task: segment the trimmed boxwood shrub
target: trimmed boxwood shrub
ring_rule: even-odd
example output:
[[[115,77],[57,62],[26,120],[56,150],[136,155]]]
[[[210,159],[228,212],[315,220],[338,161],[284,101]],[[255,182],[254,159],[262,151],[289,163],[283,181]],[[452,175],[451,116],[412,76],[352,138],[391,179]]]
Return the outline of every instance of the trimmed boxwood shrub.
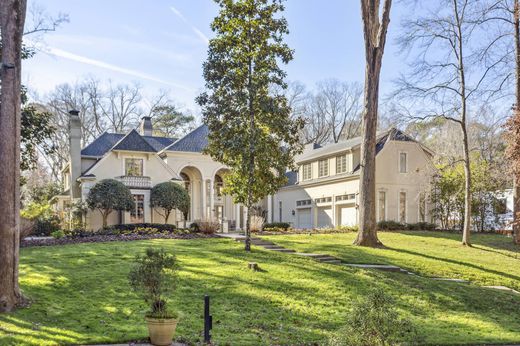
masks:
[[[418,231],[423,230],[432,231],[436,229],[436,225],[431,223],[426,222],[410,223],[401,223],[391,220],[386,221],[381,221],[377,223],[377,229],[387,231],[410,230],[416,230]]]
[[[285,222],[274,222],[272,223],[265,223],[263,226],[263,230],[266,231],[286,231],[290,228],[290,224]]]
[[[111,235],[129,235],[133,234],[138,235],[165,234],[183,234],[190,231],[179,229],[174,225],[170,224],[142,223],[138,223],[136,224],[123,224],[108,226],[95,231],[91,231],[82,229],[77,229],[67,232],[67,236],[72,237],[86,237],[104,235],[110,236]]]

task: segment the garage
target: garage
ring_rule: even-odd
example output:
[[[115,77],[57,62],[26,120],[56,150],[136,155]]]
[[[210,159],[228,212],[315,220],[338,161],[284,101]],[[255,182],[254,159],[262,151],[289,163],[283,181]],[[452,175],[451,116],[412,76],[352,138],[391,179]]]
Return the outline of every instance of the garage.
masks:
[[[333,227],[333,222],[332,209],[329,205],[329,207],[319,207],[318,210],[317,227],[320,228],[328,228]]]
[[[339,224],[342,226],[352,226],[357,225],[357,215],[355,206],[352,206],[348,207],[339,207],[339,213],[340,217]]]
[[[298,209],[297,212],[297,222],[298,228],[303,229],[309,229],[314,227],[312,227],[311,218],[311,208],[304,208],[302,209]]]

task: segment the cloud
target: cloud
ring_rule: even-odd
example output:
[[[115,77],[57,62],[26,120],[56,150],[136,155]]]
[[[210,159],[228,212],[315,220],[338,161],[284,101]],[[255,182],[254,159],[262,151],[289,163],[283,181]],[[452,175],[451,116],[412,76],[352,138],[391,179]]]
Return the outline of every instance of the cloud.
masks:
[[[209,42],[209,38],[200,30],[190,22],[188,20],[180,11],[173,6],[170,6],[171,11],[193,30],[198,37],[206,44],[210,43]]]
[[[182,85],[164,80],[142,72],[130,69],[125,68],[111,64],[98,60],[93,59],[83,56],[72,53],[58,48],[52,47],[47,47],[46,51],[52,55],[74,61],[84,64],[97,67],[103,68],[112,71],[147,80],[167,85],[176,88],[178,88],[189,91],[193,91],[192,89]]]

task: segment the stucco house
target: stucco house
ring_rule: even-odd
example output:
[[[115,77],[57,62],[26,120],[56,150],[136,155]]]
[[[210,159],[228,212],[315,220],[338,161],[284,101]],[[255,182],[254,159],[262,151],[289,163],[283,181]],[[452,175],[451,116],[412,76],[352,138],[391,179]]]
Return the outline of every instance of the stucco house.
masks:
[[[215,219],[222,223],[223,229],[241,229],[245,227],[246,208],[222,193],[224,175],[229,171],[227,167],[202,153],[207,144],[208,129],[204,124],[180,139],[154,136],[151,119],[144,116],[138,129],[124,134],[106,132],[81,149],[81,132],[78,112],[71,110],[69,125],[70,160],[63,170],[64,192],[55,198],[57,211],[64,211],[73,201],[85,201],[91,188],[102,179],[114,178],[129,187],[135,202],[135,208],[128,212],[113,212],[108,219],[108,224],[163,222],[163,218],[149,206],[151,188],[161,182],[174,181],[185,186],[191,198],[191,206],[187,221],[180,212],[172,213],[167,223],[177,224],[202,219]],[[287,173],[289,183],[272,196],[268,196],[260,205],[266,212],[266,222],[288,222],[298,228],[329,227],[357,224],[357,201],[359,186],[359,161],[360,137],[325,146],[309,145],[296,160],[298,171]],[[396,220],[406,222],[428,221],[427,190],[433,167],[430,161],[432,154],[429,150],[399,130],[393,129],[378,134],[376,172],[378,220]],[[85,222],[88,229],[99,229],[102,224],[101,214],[96,211],[88,211]]]

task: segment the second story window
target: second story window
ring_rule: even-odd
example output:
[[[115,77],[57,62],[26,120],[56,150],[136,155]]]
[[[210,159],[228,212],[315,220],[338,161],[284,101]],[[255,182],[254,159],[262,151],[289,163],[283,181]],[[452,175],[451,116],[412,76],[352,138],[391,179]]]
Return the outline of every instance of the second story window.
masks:
[[[125,159],[125,175],[128,176],[143,176],[143,159],[130,158],[126,158],[128,159]]]
[[[399,172],[402,173],[407,173],[407,153],[401,152],[399,155]]]
[[[302,176],[303,180],[308,180],[312,179],[312,167],[310,163],[308,164],[304,164],[302,167]]]
[[[318,163],[318,176],[321,177],[328,176],[329,174],[329,168],[328,159],[324,159],[326,160],[320,160]]]
[[[339,174],[347,172],[347,162],[346,155],[341,155],[336,157],[336,174]]]

